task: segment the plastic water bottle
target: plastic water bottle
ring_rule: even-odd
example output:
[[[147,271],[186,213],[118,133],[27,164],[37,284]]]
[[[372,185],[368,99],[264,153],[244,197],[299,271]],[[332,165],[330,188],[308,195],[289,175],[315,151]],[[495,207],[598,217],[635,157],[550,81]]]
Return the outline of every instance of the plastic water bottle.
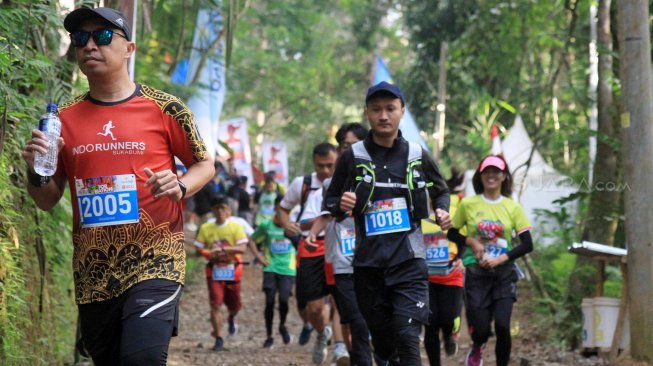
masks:
[[[43,115],[39,121],[39,130],[45,133],[49,146],[47,154],[36,153],[34,167],[36,173],[42,176],[52,176],[56,170],[57,166],[58,146],[58,142],[61,132],[61,122],[59,118],[56,104],[47,104],[47,112]]]

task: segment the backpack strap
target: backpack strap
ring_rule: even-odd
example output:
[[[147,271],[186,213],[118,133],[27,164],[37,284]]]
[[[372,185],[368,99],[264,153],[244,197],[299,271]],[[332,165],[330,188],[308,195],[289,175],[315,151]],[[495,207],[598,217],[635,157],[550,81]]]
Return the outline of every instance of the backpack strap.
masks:
[[[305,208],[305,204],[308,198],[310,191],[318,189],[313,189],[312,184],[312,172],[303,177],[302,190],[301,188],[300,210],[297,217],[298,222],[300,220]]]

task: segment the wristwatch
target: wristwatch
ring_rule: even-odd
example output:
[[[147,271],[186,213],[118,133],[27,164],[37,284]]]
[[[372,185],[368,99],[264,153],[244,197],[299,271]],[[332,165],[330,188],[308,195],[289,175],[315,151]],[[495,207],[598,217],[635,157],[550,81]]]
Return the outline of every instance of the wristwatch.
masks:
[[[185,195],[186,197],[187,187],[182,181],[178,180],[178,184],[182,193],[181,199],[184,199]]]
[[[52,177],[46,176],[42,176],[36,173],[32,173],[30,169],[27,169],[27,175],[29,183],[36,187],[42,187],[46,186],[49,182],[51,178]]]

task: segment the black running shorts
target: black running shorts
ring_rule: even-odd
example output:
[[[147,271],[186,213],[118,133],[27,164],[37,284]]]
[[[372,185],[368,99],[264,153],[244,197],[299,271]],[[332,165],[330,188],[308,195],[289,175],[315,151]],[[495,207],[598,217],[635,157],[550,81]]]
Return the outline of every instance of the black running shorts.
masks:
[[[167,280],[154,279],[138,283],[118,297],[105,301],[78,305],[80,320],[83,346],[90,354],[96,365],[117,365],[121,363],[120,358],[149,348],[164,346],[166,351],[171,337],[177,335],[179,315],[179,302],[182,290],[182,286],[178,283]]]
[[[297,269],[296,288],[298,307],[301,309],[305,308],[306,304],[311,301],[317,300],[329,294],[326,282],[324,263],[324,256],[320,256],[318,257],[308,257],[300,258],[299,265]]]

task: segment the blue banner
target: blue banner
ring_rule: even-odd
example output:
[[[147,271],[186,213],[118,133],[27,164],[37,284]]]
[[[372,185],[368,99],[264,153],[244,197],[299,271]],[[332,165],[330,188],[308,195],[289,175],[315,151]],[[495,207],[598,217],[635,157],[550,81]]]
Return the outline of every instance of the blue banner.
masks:
[[[406,103],[405,112],[399,127],[403,136],[406,140],[420,143],[424,149],[429,150],[428,146],[422,137],[413,117],[409,110],[408,106]],[[377,55],[374,75],[372,85],[375,85],[383,81],[394,83],[387,67],[384,63],[381,57]]]
[[[197,79],[199,86],[197,93],[187,100],[187,105],[194,114],[198,129],[211,155],[215,156],[218,143],[218,126],[226,90],[224,51],[224,41],[220,40],[214,50],[209,54]],[[201,61],[202,55],[208,52],[223,28],[223,18],[218,6],[211,9],[199,9],[197,18],[192,50],[188,64],[182,64],[180,70],[187,66],[187,71],[185,80],[186,84],[192,83]]]

